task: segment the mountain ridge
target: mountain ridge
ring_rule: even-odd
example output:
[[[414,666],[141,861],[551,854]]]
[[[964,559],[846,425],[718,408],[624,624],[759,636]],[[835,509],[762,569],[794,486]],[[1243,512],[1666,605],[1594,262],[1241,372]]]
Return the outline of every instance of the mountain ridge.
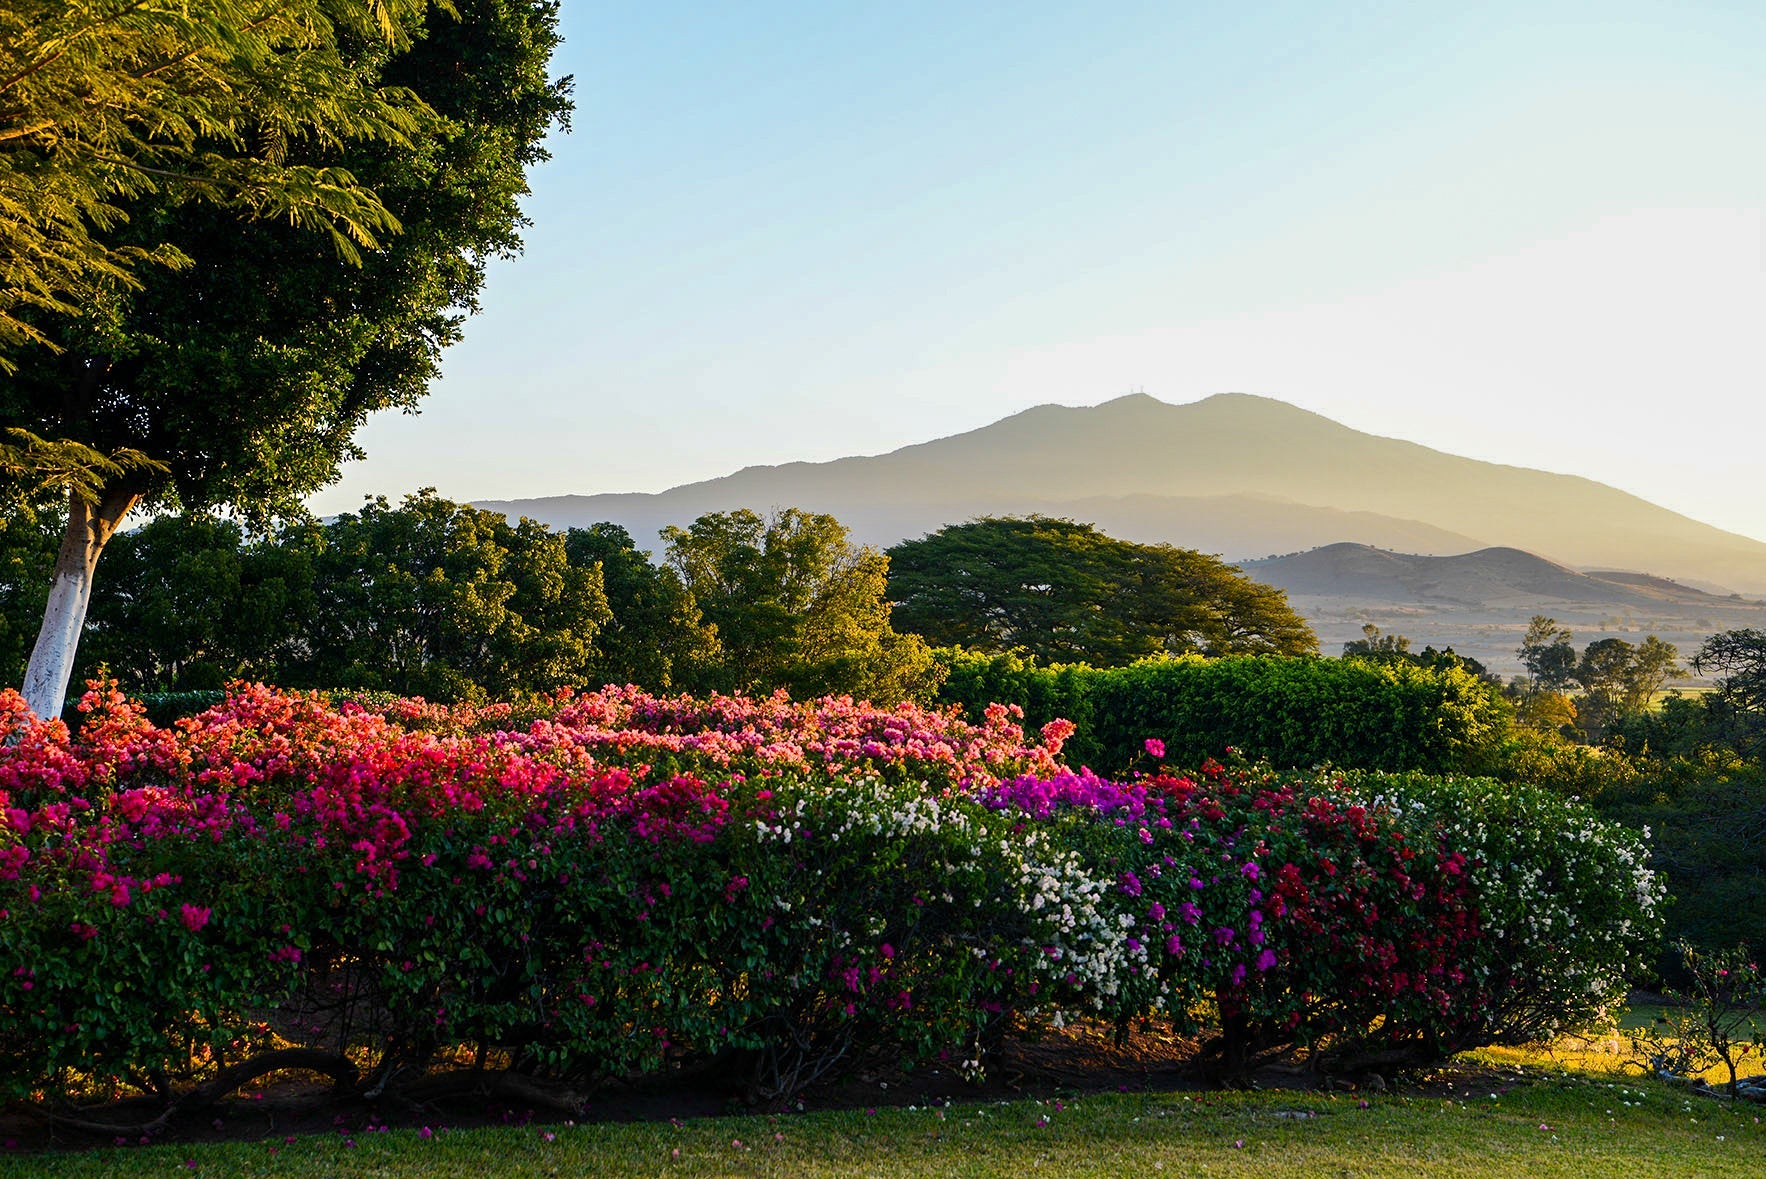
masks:
[[[751,467],[663,491],[480,502],[479,506],[564,527],[613,519],[647,548],[661,525],[687,523],[707,511],[796,507],[835,514],[864,542],[884,546],[978,515],[1040,512],[1086,520],[1127,539],[1167,541],[1241,560],[1346,541],[1436,556],[1507,545],[1574,567],[1599,567],[1766,592],[1766,544],[1698,521],[1593,480],[1469,458],[1353,429],[1322,415],[1261,395],[1228,392],[1178,406],[1135,393],[1090,407],[1037,405],[982,427],[872,455]]]

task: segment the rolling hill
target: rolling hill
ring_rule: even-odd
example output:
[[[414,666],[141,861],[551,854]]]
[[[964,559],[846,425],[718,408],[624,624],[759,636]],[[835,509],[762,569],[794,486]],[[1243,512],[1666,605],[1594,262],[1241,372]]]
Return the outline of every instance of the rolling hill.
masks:
[[[1573,631],[1578,648],[1599,637],[1622,637],[1634,643],[1653,633],[1689,657],[1705,637],[1721,629],[1766,626],[1766,604],[1736,596],[1721,596],[1665,579],[1622,572],[1581,572],[1518,549],[1498,547],[1450,556],[1405,555],[1357,544],[1340,543],[1284,556],[1241,563],[1248,577],[1287,591],[1290,603],[1312,624],[1325,654],[1336,654],[1368,622],[1411,639],[1414,651],[1430,644],[1476,658],[1500,674],[1512,675],[1521,670],[1515,651],[1533,614],[1549,615]]]

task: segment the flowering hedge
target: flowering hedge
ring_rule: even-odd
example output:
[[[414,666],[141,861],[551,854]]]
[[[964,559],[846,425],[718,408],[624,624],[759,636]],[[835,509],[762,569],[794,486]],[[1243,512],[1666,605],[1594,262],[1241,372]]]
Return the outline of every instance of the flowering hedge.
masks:
[[[1109,781],[1059,765],[1062,722],[1029,741],[1003,707],[976,724],[910,707],[882,711],[840,700],[657,699],[627,688],[559,699],[520,726],[506,707],[453,709],[400,700],[369,707],[249,686],[203,714],[159,729],[114,693],[91,692],[79,733],[31,719],[15,694],[0,699],[0,1088],[15,1094],[61,1085],[68,1070],[140,1084],[189,1076],[277,1045],[298,1044],[413,1074],[447,1048],[495,1052],[533,1072],[590,1079],[713,1059],[738,1070],[755,1097],[779,1099],[870,1045],[977,1068],[1000,1033],[1092,1015],[1126,1025],[1149,1016],[1219,1025],[1210,1056],[1225,1075],[1304,1046],[1345,1063],[1420,1062],[1468,1045],[1530,1036],[1591,1015],[1613,995],[1634,945],[1652,932],[1657,891],[1634,838],[1553,797],[1501,787],[1409,777],[1319,778],[1241,767]]]

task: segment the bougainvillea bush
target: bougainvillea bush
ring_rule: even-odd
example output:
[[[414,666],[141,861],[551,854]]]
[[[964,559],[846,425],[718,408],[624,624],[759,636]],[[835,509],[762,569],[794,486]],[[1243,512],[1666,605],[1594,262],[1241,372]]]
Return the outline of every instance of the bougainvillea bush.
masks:
[[[1061,721],[1029,740],[1003,707],[971,724],[952,714],[831,701],[657,699],[628,688],[557,698],[518,719],[508,707],[441,708],[418,701],[345,702],[241,686],[216,708],[161,729],[111,690],[88,693],[79,730],[37,722],[10,692],[0,696],[0,1088],[17,1095],[101,1080],[172,1093],[182,1081],[295,1044],[360,1068],[364,1087],[418,1076],[438,1059],[470,1058],[570,1082],[693,1065],[727,1068],[758,1099],[778,1100],[874,1047],[978,1070],[999,1036],[1088,1016],[1129,1029],[1150,1018],[1210,1028],[1209,1061],[1226,1077],[1302,1047],[1345,1065],[1425,1062],[1471,1044],[1530,1037],[1591,1015],[1613,997],[1632,947],[1653,932],[1657,891],[1635,839],[1566,802],[1509,788],[1412,777],[1335,778],[1211,764],[1190,775],[1156,769],[1116,782],[1060,765]]]

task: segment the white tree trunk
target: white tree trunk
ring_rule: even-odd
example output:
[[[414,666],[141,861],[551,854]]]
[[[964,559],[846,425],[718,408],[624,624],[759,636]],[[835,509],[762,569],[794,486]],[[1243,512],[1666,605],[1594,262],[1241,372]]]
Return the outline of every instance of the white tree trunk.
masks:
[[[70,494],[68,525],[59,550],[44,618],[25,673],[23,692],[27,705],[41,720],[53,720],[61,714],[90,598],[96,562],[121,520],[139,499],[138,493],[121,489],[107,491],[96,508]]]

